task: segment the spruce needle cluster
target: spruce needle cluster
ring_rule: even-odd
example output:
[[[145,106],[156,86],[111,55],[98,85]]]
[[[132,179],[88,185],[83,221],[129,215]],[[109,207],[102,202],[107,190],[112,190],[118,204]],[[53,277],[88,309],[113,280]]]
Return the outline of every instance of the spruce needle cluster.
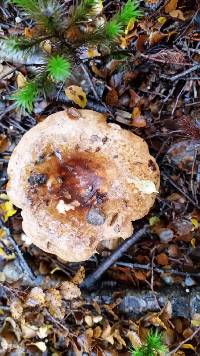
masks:
[[[22,11],[22,15],[35,21],[31,36],[11,37],[1,40],[4,50],[12,54],[17,54],[24,58],[24,57],[38,52],[43,53],[43,62],[36,75],[28,80],[25,86],[14,93],[13,98],[16,102],[17,106],[29,112],[33,110],[34,104],[37,98],[47,92],[52,85],[56,86],[59,82],[65,82],[70,75],[74,61],[78,58],[78,49],[82,46],[97,46],[102,43],[108,46],[116,46],[121,36],[124,32],[130,21],[137,21],[142,15],[137,0],[128,0],[122,7],[120,11],[107,21],[103,13],[102,0],[81,0],[69,8],[66,8],[65,2],[61,0],[10,0],[11,6],[16,6]],[[87,23],[90,24],[90,31],[83,31],[82,29]],[[45,51],[45,44],[48,40],[50,44],[50,51]],[[103,21],[97,21],[100,17]]]

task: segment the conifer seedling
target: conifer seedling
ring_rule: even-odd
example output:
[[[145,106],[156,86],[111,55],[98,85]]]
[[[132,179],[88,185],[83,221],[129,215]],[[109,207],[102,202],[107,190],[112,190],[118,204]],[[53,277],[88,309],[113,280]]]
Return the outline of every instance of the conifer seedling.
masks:
[[[59,83],[65,82],[70,75],[72,69],[73,63],[79,61],[78,51],[81,46],[97,46],[102,43],[108,46],[116,46],[120,38],[130,21],[136,21],[142,16],[137,0],[129,0],[122,6],[120,11],[108,20],[106,20],[102,13],[102,4],[101,0],[81,0],[67,10],[63,1],[59,0],[10,0],[11,5],[17,6],[24,15],[34,21],[34,30],[31,37],[27,36],[21,37],[13,36],[6,39],[1,39],[1,45],[3,42],[4,51],[9,51],[13,56],[17,53],[23,58],[38,51],[42,52],[44,60],[44,64],[40,65],[38,72],[34,77],[29,79],[24,87],[16,91],[12,97],[16,102],[17,106],[29,112],[33,110],[35,100],[44,93],[48,93],[49,88],[55,87]],[[90,23],[92,29],[89,32],[81,30],[81,25],[85,26],[86,22]],[[50,53],[45,50],[45,42],[50,41]],[[102,21],[98,20],[100,14]]]

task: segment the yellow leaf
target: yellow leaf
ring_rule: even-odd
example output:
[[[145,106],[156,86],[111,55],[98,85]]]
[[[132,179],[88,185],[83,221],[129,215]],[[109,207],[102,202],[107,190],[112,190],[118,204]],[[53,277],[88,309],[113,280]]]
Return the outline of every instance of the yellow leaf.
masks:
[[[200,325],[200,320],[191,320],[191,325],[197,327],[199,327]]]
[[[149,222],[150,226],[154,226],[156,224],[160,222],[160,218],[156,216],[153,216],[149,218]]]
[[[131,19],[130,19],[127,26],[125,30],[125,34],[128,34],[133,28],[135,23],[135,19],[133,18]]]
[[[24,87],[27,81],[24,75],[20,72],[19,72],[16,79],[17,85],[17,86],[19,89]]]
[[[2,247],[0,247],[0,256],[7,260],[7,261],[15,259],[15,257],[16,257],[14,253],[10,254],[6,254],[6,253]]]
[[[196,229],[199,227],[199,223],[197,219],[193,218],[191,220],[193,228]]]
[[[91,58],[96,57],[101,55],[98,51],[96,47],[89,47],[86,52],[86,56],[87,58]]]
[[[5,222],[7,221],[9,217],[13,216],[13,215],[18,211],[13,208],[13,204],[9,201],[6,201],[0,204],[0,215],[4,216],[3,217],[3,221]]]
[[[4,238],[6,234],[4,230],[2,229],[0,229],[0,239]]]
[[[86,95],[82,88],[78,86],[74,85],[71,85],[65,89],[65,92],[66,96],[80,107],[84,109],[87,103],[87,100]]]
[[[190,242],[193,248],[197,247],[196,246],[196,240],[197,239],[193,238],[192,239]]]
[[[196,351],[195,347],[191,344],[184,344],[180,347],[184,349],[189,349],[195,351]]]
[[[166,17],[165,17],[162,16],[158,18],[158,22],[162,25],[167,21]]]

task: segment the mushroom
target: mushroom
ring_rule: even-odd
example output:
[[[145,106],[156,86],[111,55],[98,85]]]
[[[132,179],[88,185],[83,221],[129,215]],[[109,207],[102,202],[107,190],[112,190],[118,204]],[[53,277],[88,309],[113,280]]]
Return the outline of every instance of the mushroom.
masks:
[[[9,182],[7,188],[8,195],[13,203],[22,210],[23,224],[23,230],[35,245],[46,252],[54,254],[63,260],[76,262],[85,260],[95,253],[99,244],[104,240],[110,241],[117,238],[127,239],[133,232],[132,221],[139,219],[146,215],[153,204],[159,187],[160,176],[158,167],[155,160],[149,153],[147,144],[143,139],[113,123],[107,123],[105,115],[89,110],[77,110],[71,107],[70,109],[53,114],[27,132],[15,148],[9,162],[8,169]]]

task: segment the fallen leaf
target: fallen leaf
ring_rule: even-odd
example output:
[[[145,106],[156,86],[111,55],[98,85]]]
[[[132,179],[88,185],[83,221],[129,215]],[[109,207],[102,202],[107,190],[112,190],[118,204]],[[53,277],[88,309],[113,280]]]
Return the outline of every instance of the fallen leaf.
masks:
[[[10,142],[7,136],[3,134],[0,134],[0,153],[1,153],[7,150],[10,144]]]
[[[77,272],[76,273],[72,280],[72,284],[73,283],[77,285],[80,285],[85,278],[85,270],[84,266],[81,266]]]
[[[43,326],[41,326],[37,332],[37,336],[41,339],[43,339],[47,337],[48,335],[49,330],[51,327],[52,326],[45,325]]]
[[[157,44],[164,38],[168,36],[169,34],[162,33],[158,31],[155,31],[151,33],[149,37],[149,42],[151,46],[155,46]]]
[[[61,296],[66,300],[71,300],[77,298],[81,296],[81,292],[78,286],[71,282],[66,281],[62,283],[60,289]]]
[[[40,351],[44,352],[48,349],[47,348],[45,343],[40,341],[41,342],[32,343],[29,345],[35,345]]]
[[[177,6],[178,0],[170,0],[165,6],[165,13],[169,13],[174,10],[176,10]]]
[[[16,299],[11,302],[10,307],[11,314],[13,318],[18,320],[19,319],[21,318],[23,311],[23,309],[21,301],[18,299]]]
[[[166,17],[165,17],[162,16],[158,18],[158,22],[162,25],[167,21]]]
[[[0,204],[0,216],[2,216],[5,223],[6,221],[7,223],[8,218],[14,215],[17,211],[18,210],[15,210],[11,201],[7,200],[8,198],[6,194],[0,194],[0,200],[6,201],[1,203]]]
[[[131,342],[132,346],[135,348],[137,348],[141,346],[142,344],[142,343],[139,336],[138,336],[136,332],[132,331],[128,331],[127,336]]]
[[[111,106],[116,106],[118,102],[119,98],[119,96],[117,90],[115,88],[111,88],[111,90],[109,90],[107,94],[105,99],[107,104]]]
[[[17,85],[17,86],[19,89],[24,87],[26,85],[27,81],[25,76],[20,72],[19,72],[16,79]]]
[[[95,47],[89,47],[86,52],[86,58],[91,58],[99,56],[101,56],[101,54],[99,53],[97,48]]]
[[[150,226],[153,226],[159,223],[160,222],[160,218],[157,216],[153,216],[149,218],[149,222]]]
[[[50,40],[47,40],[42,43],[42,48],[46,53],[51,54],[52,50],[52,48]]]
[[[170,12],[169,15],[174,18],[177,18],[184,21],[185,19],[185,18],[182,11],[180,10],[174,10]]]
[[[159,254],[156,258],[158,264],[161,265],[168,265],[169,260],[167,255],[164,253],[160,253],[162,254]]]
[[[25,305],[31,307],[35,307],[36,305],[40,305],[40,306],[44,304],[45,300],[45,295],[43,291],[40,287],[34,287],[30,292],[27,297],[27,299]]]
[[[37,336],[37,332],[38,328],[34,325],[31,325],[23,321],[21,322],[21,326],[22,334],[24,339],[31,339]]]
[[[191,344],[184,344],[180,347],[184,349],[189,349],[195,351],[196,351],[196,348]]]
[[[65,89],[65,92],[66,96],[80,107],[84,109],[87,103],[87,100],[86,95],[82,88],[78,86],[74,85],[71,85]]]

